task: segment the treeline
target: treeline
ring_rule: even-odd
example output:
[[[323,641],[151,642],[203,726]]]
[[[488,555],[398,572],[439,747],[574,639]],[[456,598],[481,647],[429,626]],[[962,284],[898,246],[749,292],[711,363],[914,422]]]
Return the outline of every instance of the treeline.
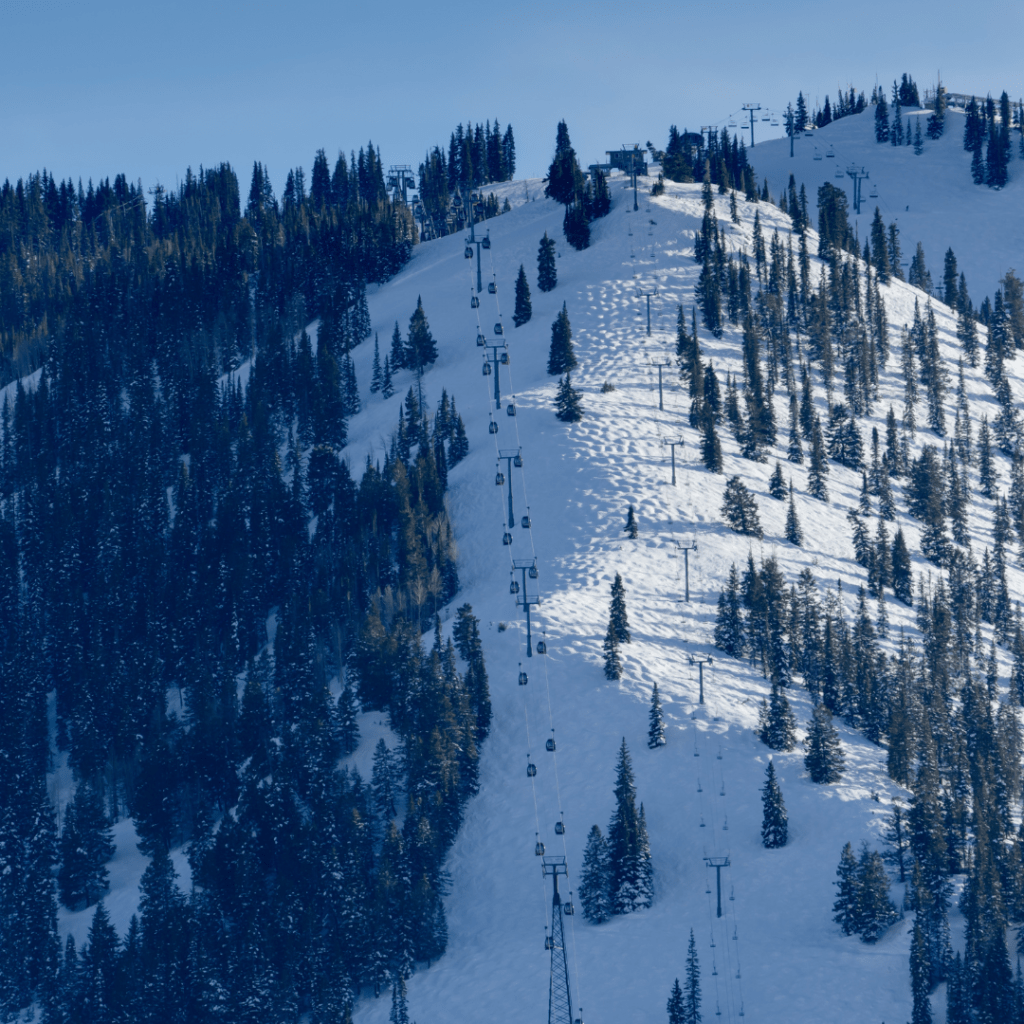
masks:
[[[55,1020],[262,1020],[311,1012],[315,1020],[343,1020],[361,985],[401,987],[413,963],[439,957],[445,945],[443,860],[476,784],[477,747],[487,733],[490,711],[477,622],[464,605],[452,633],[424,652],[419,639],[459,590],[455,545],[445,503],[448,470],[466,454],[465,428],[447,393],[431,412],[410,387],[383,463],[366,462],[355,479],[341,455],[360,394],[349,350],[369,332],[364,285],[400,265],[415,237],[407,213],[388,204],[375,151],[330,167],[321,151],[309,183],[295,170],[279,204],[257,163],[245,217],[240,216],[236,176],[227,166],[192,176],[145,215],[139,191],[102,189],[104,208],[88,225],[76,189],[57,240],[34,186],[4,193],[4,214],[33,213],[12,236],[24,258],[44,313],[16,321],[25,338],[44,321],[48,337],[37,376],[8,390],[0,412],[0,1004],[10,1014],[36,1002]],[[86,948],[58,950],[54,875],[68,907],[92,905],[106,891],[111,821],[131,814],[149,863],[137,922],[121,937],[98,908]],[[358,707],[387,714],[399,746],[379,751],[371,784],[337,765],[358,744]],[[393,365],[421,372],[437,355],[421,302]],[[45,786],[54,745],[74,773],[75,791],[59,825]],[[174,886],[169,849],[187,842],[195,887],[187,898]],[[75,275],[47,277],[30,258],[32,237]],[[321,317],[318,337],[301,329],[315,312]]]
[[[820,128],[844,117],[863,112],[867,106],[863,92],[858,93],[852,85],[847,93],[840,88],[835,105],[831,104],[829,95],[826,94],[823,107],[810,110],[801,90],[794,106],[791,102],[787,107],[786,116],[786,128],[788,136],[814,128]],[[916,88],[911,81],[910,85],[916,97]],[[907,88],[907,76],[904,74],[904,88]],[[871,103],[875,102],[874,94]]]
[[[681,135],[674,124],[669,130],[669,138],[665,151],[661,155],[663,176],[669,180],[679,182],[690,182],[707,179],[723,193],[729,190],[742,190],[748,199],[756,202],[759,197],[755,171],[748,161],[745,144],[738,134],[730,138],[727,128],[723,128],[720,133],[709,132],[706,142],[703,134],[698,136],[685,130]]]
[[[154,188],[148,213],[141,184],[129,184],[123,175],[94,187],[56,181],[44,171],[0,188],[0,381],[40,367],[49,341],[61,333],[74,301],[89,301],[108,281],[115,290],[132,278],[134,301],[165,321],[176,318],[177,347],[189,350],[182,362],[209,361],[223,373],[251,354],[279,318],[293,326],[320,313],[342,319],[366,282],[384,280],[404,264],[416,239],[414,223],[405,208],[388,203],[379,153],[371,146],[348,160],[341,154],[332,171],[322,150],[317,155],[308,189],[302,168],[290,171],[282,202],[276,201],[265,168],[256,163],[243,216],[237,177],[228,165],[187,174],[178,191]]]
[[[605,175],[598,167],[591,181],[584,177],[570,139],[566,122],[560,121],[557,128],[555,152],[545,180],[545,195],[564,205],[563,231],[566,239],[576,250],[588,248],[590,241],[590,225],[592,221],[606,215],[611,210],[611,199]]]
[[[1020,132],[1019,147],[1020,158],[1024,159],[1024,104],[1012,105],[1007,93],[1003,90],[997,105],[990,95],[980,104],[973,95],[967,106],[963,142],[963,149],[972,153],[971,172],[974,183],[996,188],[1004,187],[1009,180],[1009,164],[1013,156],[1012,131]]]

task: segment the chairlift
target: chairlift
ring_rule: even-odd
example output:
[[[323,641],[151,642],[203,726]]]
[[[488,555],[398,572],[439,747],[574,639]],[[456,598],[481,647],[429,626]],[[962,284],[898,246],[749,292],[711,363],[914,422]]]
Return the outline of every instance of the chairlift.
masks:
[[[495,324],[494,329],[494,333],[497,335],[503,335],[503,327],[500,322]]]
[[[464,255],[466,259],[472,259],[473,253],[472,246],[467,245],[464,250]]]
[[[488,431],[492,434],[496,434],[498,431],[498,424],[492,420],[489,424]],[[489,371],[489,364],[485,364],[488,371]]]
[[[479,308],[480,304],[479,298],[475,295],[471,297],[471,308]]]
[[[565,827],[563,822],[560,820],[555,823],[555,833],[558,835],[565,835]]]
[[[491,375],[492,371],[491,365],[489,362],[485,362],[482,367],[482,374],[486,376]],[[496,429],[491,431],[492,433],[496,433]]]
[[[493,295],[497,293],[496,283],[492,281],[488,283],[488,293]]]
[[[827,158],[835,158],[835,153],[834,149],[831,145],[825,154]]]
[[[710,946],[712,948],[716,948],[716,944],[714,940],[714,934],[713,932],[711,933]]]
[[[547,651],[546,641],[542,640],[537,643],[536,647],[536,651],[538,655],[546,655]]]
[[[720,1008],[716,1002],[716,1016],[722,1016]]]
[[[769,122],[771,121],[771,117],[769,116],[765,116],[760,119],[764,122]]]
[[[545,852],[545,846],[542,842],[538,840],[535,846],[535,856],[544,856]]]
[[[484,347],[486,343],[486,339],[484,335],[478,332],[476,339],[476,343],[478,347]]]
[[[535,564],[529,568],[528,573],[529,578],[533,579],[537,579],[539,575],[539,572]]]
[[[776,127],[778,127],[780,123],[776,117],[772,117],[771,122],[771,126]]]
[[[815,149],[813,158],[816,162],[822,160],[822,156],[816,147]]]
[[[522,686],[523,685],[528,685],[528,676],[526,672],[521,670],[518,677],[518,684]]]
[[[734,120],[730,120],[728,123],[728,127],[734,129],[738,127],[737,122]]]
[[[549,951],[554,948],[553,943],[553,939],[549,936],[545,935],[545,943],[544,947],[545,951]]]
[[[500,471],[496,473],[495,482],[496,486],[503,486],[505,482],[505,475]]]
[[[563,913],[568,916],[574,916],[574,906],[571,899],[563,905]]]
[[[484,249],[490,249],[491,245],[491,242],[489,238],[489,232],[483,239],[481,244]]]
[[[506,531],[503,535],[503,546],[511,546],[513,539],[512,534]]]
[[[531,519],[529,515],[523,515],[521,522],[521,527],[525,529],[530,529],[532,524]]]
[[[734,887],[731,887],[731,889],[729,899],[730,901],[734,901],[735,899],[734,891]],[[736,937],[734,934],[734,938]]]
[[[537,770],[536,765],[532,763],[528,763],[527,772],[528,777],[535,777],[537,774]]]
[[[500,360],[501,365],[508,365],[509,361],[509,357],[507,351],[501,353]]]
[[[546,740],[545,747],[548,752],[555,752],[556,748],[554,737],[550,737]]]
[[[520,589],[519,583],[514,580],[510,582],[510,594],[515,595],[519,593]]]
[[[519,453],[513,457],[513,465],[517,468],[522,468],[523,462],[521,455]]]
[[[869,193],[870,198],[878,198],[878,192],[877,187],[873,185]]]
[[[723,826],[723,830],[728,830],[728,824],[727,815],[726,817]]]
[[[707,826],[706,825],[703,819],[703,817],[701,817],[701,819],[699,827],[703,828]]]
[[[506,412],[509,417],[515,417],[516,411],[514,404],[510,403],[506,408]]]

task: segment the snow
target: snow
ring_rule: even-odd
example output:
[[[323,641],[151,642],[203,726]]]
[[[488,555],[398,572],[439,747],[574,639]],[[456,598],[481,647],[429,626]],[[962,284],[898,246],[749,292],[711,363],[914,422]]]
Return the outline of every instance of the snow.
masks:
[[[831,920],[834,874],[843,843],[878,845],[883,816],[900,790],[884,774],[885,753],[839,722],[848,769],[839,785],[811,784],[799,750],[773,755],[789,814],[790,844],[769,852],[760,844],[760,792],[769,752],[751,733],[767,686],[757,670],[713,650],[714,607],[731,563],[775,554],[789,583],[809,565],[823,588],[841,579],[848,616],[865,572],[854,562],[846,511],[858,502],[860,475],[831,464],[828,506],[807,497],[806,467],[785,463],[787,403],[781,390],[775,398],[781,443],[764,466],[743,460],[724,429],[725,474],[710,476],[699,464],[685,396],[672,370],[665,374],[665,410],[658,412],[656,363],[672,359],[676,302],[690,308],[698,272],[691,250],[702,212],[699,185],[672,185],[632,213],[632,193],[614,179],[612,213],[592,226],[592,248],[577,254],[561,238],[562,208],[543,198],[539,181],[507,183],[492,189],[515,208],[486,223],[493,245],[483,253],[485,278],[497,280],[498,295],[481,294],[480,322],[488,329],[503,314],[511,364],[500,371],[503,400],[513,385],[518,416],[495,415],[469,301],[476,265],[463,258],[463,235],[422,244],[402,273],[367,297],[374,328],[386,346],[396,319],[404,332],[420,295],[441,355],[422,381],[430,408],[447,388],[465,420],[472,451],[449,475],[451,511],[460,553],[461,594],[480,619],[495,718],[481,757],[481,787],[449,858],[449,952],[408,984],[412,1020],[544,1020],[550,959],[542,944],[551,901],[533,849],[538,833],[549,853],[566,854],[574,890],[587,831],[611,817],[615,752],[626,737],[647,819],[656,874],[656,902],[649,910],[592,927],[579,914],[568,919],[573,998],[590,1022],[661,1020],[673,979],[682,974],[689,930],[694,929],[702,968],[705,1017],[763,1022],[907,1020],[910,1010],[908,921],[900,921],[873,947],[842,935]],[[946,245],[953,245],[976,301],[1012,263],[1021,233],[1010,189],[992,195],[971,185],[956,115],[950,115],[946,138],[919,157],[869,141],[870,117],[848,118],[818,133],[813,145],[834,144],[839,162],[864,161],[879,184],[886,219],[899,215],[906,253],[920,237],[936,280]],[[403,372],[389,401],[368,394],[373,340],[353,353],[365,407],[350,423],[346,458],[356,473],[367,455],[380,459],[414,375]],[[555,379],[545,374],[550,325],[565,301],[572,324],[586,417],[571,427],[553,417]],[[859,424],[867,440],[891,404],[902,412],[898,333],[922,293],[898,282],[884,288],[893,346],[873,414]],[[543,603],[533,623],[549,644],[547,657],[525,658],[525,628],[508,589],[510,557],[537,557]],[[146,861],[137,852],[130,822],[120,822],[108,908],[123,933]],[[634,642],[622,648],[626,676],[616,684],[604,680],[600,653],[615,572],[622,572]],[[735,472],[756,493],[766,537],[760,543],[726,529],[719,511],[726,478]],[[529,509],[534,527],[503,548],[505,492],[494,487],[496,448],[522,447],[525,468],[512,471],[517,519]],[[806,545],[800,550],[783,541],[786,505],[767,496],[767,481],[776,457],[793,478]],[[773,205],[740,203],[742,225],[731,225],[725,196],[715,200],[731,248],[751,247],[753,212],[759,209],[766,236],[790,223]],[[788,143],[764,143],[751,157],[777,197],[789,174]],[[739,332],[728,328],[720,341],[701,330],[703,352],[720,373],[740,368]],[[557,243],[558,288],[546,295],[535,288],[537,245],[545,230]],[[381,716],[363,715],[361,746],[351,760],[367,780],[376,739],[393,740]],[[656,680],[664,703],[668,745],[652,752],[646,748],[647,706]],[[510,321],[514,281],[521,263],[532,283],[533,320],[517,330]],[[725,854],[723,919],[715,919],[703,856]],[[990,541],[990,501],[975,496],[970,524],[976,554]],[[980,370],[967,371],[973,420],[996,405]],[[955,373],[954,320],[936,303],[944,356]],[[359,1001],[358,1024],[386,1022],[390,999]],[[712,654],[705,706],[697,706],[697,674],[688,657]],[[890,626],[917,636],[911,612],[889,598]],[[92,913],[61,912],[61,927],[83,937]],[[814,199],[812,140],[800,141],[809,197]],[[680,542],[690,543],[690,604],[684,602]],[[628,503],[637,509],[641,537],[630,542],[622,532]],[[796,687],[791,699],[802,731],[811,711],[805,692]],[[657,287],[649,339],[640,288]],[[671,486],[667,441],[679,440],[676,487]],[[909,547],[919,551],[919,525],[900,515]],[[1021,571],[1009,567],[1010,591],[1021,593]],[[532,786],[525,773],[528,755],[540,769]],[[560,842],[552,827],[562,813],[568,832]],[[187,865],[177,851],[180,885],[188,887]],[[520,664],[530,673],[528,687],[515,684]],[[1020,395],[1019,362],[1007,367]],[[916,446],[941,440],[920,429]],[[951,387],[945,409],[952,425],[955,396]],[[554,727],[558,753],[543,750]],[[915,556],[915,574],[929,569]],[[492,414],[500,432],[487,434]]]
[[[851,223],[856,225],[862,249],[877,205],[886,224],[897,220],[904,261],[912,259],[917,242],[921,241],[934,285],[941,287],[944,253],[952,246],[976,309],[985,295],[991,296],[1008,268],[1024,274],[1024,167],[1020,157],[1018,133],[1011,133],[1013,153],[1008,186],[999,191],[973,184],[970,170],[971,154],[962,148],[965,115],[959,111],[947,111],[945,133],[939,140],[928,140],[925,131],[929,110],[903,110],[904,129],[920,119],[925,151],[918,157],[912,147],[876,143],[874,135],[874,107],[869,106],[862,114],[849,116],[794,140],[794,157],[789,157],[789,138],[760,143],[747,154],[757,173],[759,185],[767,176],[772,197],[777,201],[793,172],[798,186],[804,182],[815,226],[817,222],[815,207],[818,187],[827,181],[846,191],[850,201]],[[859,217],[853,216],[853,182],[844,174],[849,165],[864,166],[871,178],[862,184],[862,211]],[[871,186],[877,187],[878,198],[870,199]],[[844,172],[842,181],[835,177],[837,167]],[[825,156],[831,148],[836,156]]]

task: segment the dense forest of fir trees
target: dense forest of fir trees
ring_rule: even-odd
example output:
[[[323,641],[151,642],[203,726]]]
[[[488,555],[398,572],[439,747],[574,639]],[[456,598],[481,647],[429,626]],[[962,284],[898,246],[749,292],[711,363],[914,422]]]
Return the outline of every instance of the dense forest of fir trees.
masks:
[[[0,1001],[5,1018],[35,1001],[51,1021],[187,1021],[344,1020],[361,986],[401,993],[413,964],[439,958],[446,945],[443,859],[477,784],[477,751],[489,728],[490,704],[477,622],[467,604],[457,610],[452,641],[443,639],[437,615],[460,589],[451,526],[445,508],[447,472],[468,450],[464,425],[447,394],[434,412],[421,407],[410,387],[383,464],[366,461],[354,478],[341,454],[358,397],[349,351],[369,334],[365,283],[384,280],[407,260],[416,235],[408,212],[387,199],[379,153],[371,146],[331,168],[320,150],[309,178],[293,170],[279,202],[258,163],[243,211],[237,177],[228,165],[188,174],[178,192],[155,191],[148,212],[140,188],[120,178],[84,190],[40,174],[0,190],[0,335],[5,379],[38,367],[32,386],[12,385],[0,410]],[[117,936],[103,906],[111,820],[131,814],[150,865],[143,876],[139,917]],[[437,355],[422,302],[392,340],[387,374],[424,369]],[[358,744],[357,709],[385,712],[401,744],[376,748],[372,780],[337,765]],[[59,946],[56,925],[57,893],[70,909],[96,905],[87,944]],[[45,783],[55,756],[67,758],[77,786],[59,822]],[[194,886],[186,896],[176,886],[168,850],[186,843]],[[319,316],[318,341],[302,328]]]
[[[742,329],[743,375],[721,377],[701,353],[696,314],[679,310],[677,350],[705,467],[722,473],[721,430],[730,429],[742,456],[763,462],[780,447],[791,464],[809,464],[809,498],[827,502],[831,461],[861,473],[861,497],[849,517],[855,558],[866,571],[866,585],[857,585],[852,617],[844,608],[842,581],[820,581],[809,568],[788,586],[775,555],[733,569],[719,600],[715,640],[722,652],[757,666],[773,686],[757,731],[773,749],[792,749],[797,735],[785,692],[801,681],[820,710],[809,724],[808,768],[816,782],[832,782],[842,774],[842,755],[829,718],[838,716],[885,749],[890,778],[911,791],[909,808],[896,804],[888,822],[886,855],[908,882],[907,908],[916,913],[911,963],[916,1021],[930,1020],[926,997],[940,981],[948,981],[954,1022],[1024,1020],[1024,979],[1012,972],[1005,926],[1024,922],[1024,827],[1018,825],[1022,794],[1020,706],[1024,705],[1024,621],[1007,585],[1007,567],[1024,549],[1024,430],[1010,390],[1006,362],[1024,346],[1024,299],[1017,275],[1008,271],[994,297],[975,311],[951,250],[946,254],[939,294],[956,314],[960,364],[954,375],[940,353],[934,309],[925,298],[897,341],[904,392],[901,417],[889,407],[884,431],[861,429],[858,419],[879,409],[878,377],[894,356],[879,284],[900,276],[898,233],[877,217],[860,252],[849,228],[844,197],[825,184],[818,194],[821,274],[812,281],[806,198],[791,184],[780,202],[793,220],[794,235],[766,239],[756,213],[753,253],[728,253],[716,219],[710,173],[705,172],[705,221],[697,238],[696,257],[702,268],[696,299],[704,329],[719,336],[730,323]],[[865,851],[858,862],[849,849],[844,853],[837,913],[844,929],[872,941],[894,916],[875,853]],[[756,499],[736,476],[727,487],[723,516],[737,532],[761,536]],[[995,398],[993,421],[972,419],[962,370],[981,366]],[[898,507],[922,524],[921,553],[933,568],[914,575],[906,538],[895,522]],[[965,954],[953,956],[948,919],[955,875],[966,876],[959,904],[966,922]],[[787,541],[803,543],[792,491],[778,462],[770,486],[771,498],[789,502]],[[993,505],[984,545],[968,530],[968,508],[975,493]],[[895,632],[888,623],[888,600],[915,608],[917,632]],[[788,423],[777,423],[773,398],[779,388],[789,395]],[[1009,679],[999,678],[998,646],[1013,660]],[[932,286],[919,253],[915,283]],[[814,399],[816,390],[826,398],[824,422]]]

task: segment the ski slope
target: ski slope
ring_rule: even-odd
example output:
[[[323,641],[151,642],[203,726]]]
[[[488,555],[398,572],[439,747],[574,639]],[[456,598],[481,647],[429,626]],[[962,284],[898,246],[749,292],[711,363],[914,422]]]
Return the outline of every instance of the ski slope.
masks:
[[[862,111],[795,139],[792,159],[788,137],[760,143],[747,154],[757,173],[759,185],[767,177],[771,194],[776,201],[788,184],[790,174],[806,186],[811,215],[816,226],[816,191],[825,181],[845,190],[850,202],[851,222],[864,246],[877,205],[886,224],[897,221],[904,262],[912,259],[917,243],[921,241],[934,285],[941,289],[944,253],[953,248],[976,309],[986,295],[991,297],[1008,268],[1024,275],[1024,162],[1020,158],[1019,133],[1011,133],[1010,182],[1001,191],[973,184],[970,170],[971,153],[963,150],[964,113],[948,110],[944,135],[939,140],[928,140],[925,129],[930,110],[903,111],[904,130],[920,120],[925,149],[917,156],[912,147],[875,143],[873,105]],[[851,164],[865,169],[871,177],[862,184],[862,206],[859,218],[853,209],[853,181],[844,173]],[[874,186],[878,198],[869,197]]]
[[[611,215],[593,225],[591,248],[578,254],[561,240],[562,208],[538,197],[485,224],[494,245],[484,257],[484,281],[497,280],[497,296],[481,295],[481,321],[489,337],[501,305],[511,361],[501,372],[502,396],[514,391],[517,417],[497,413],[498,435],[488,435],[493,377],[483,377],[470,298],[473,274],[460,236],[419,246],[408,268],[369,298],[373,323],[384,344],[397,318],[404,331],[420,295],[441,354],[423,381],[425,400],[433,407],[445,386],[466,421],[472,452],[450,475],[450,498],[460,551],[461,595],[481,618],[494,707],[494,727],[483,751],[481,787],[450,856],[449,953],[409,982],[410,1016],[421,1023],[485,1017],[499,1021],[546,1020],[549,958],[542,944],[550,899],[534,849],[536,831],[550,854],[564,852],[553,823],[564,812],[571,887],[575,888],[587,832],[611,817],[615,754],[623,736],[630,748],[650,834],[658,895],[652,909],[595,926],[573,917],[569,945],[574,997],[589,1023],[662,1020],[672,980],[683,973],[688,930],[694,928],[702,968],[705,1020],[779,1022],[904,1020],[910,1016],[908,920],[899,922],[873,947],[842,935],[831,919],[836,864],[844,842],[880,846],[881,820],[900,791],[884,774],[885,752],[838,722],[849,768],[841,783],[823,788],[808,781],[800,750],[774,756],[791,823],[789,845],[773,852],[762,848],[760,789],[770,751],[751,734],[767,683],[747,665],[716,654],[711,643],[716,601],[731,564],[775,553],[790,584],[809,565],[823,589],[841,579],[848,618],[866,572],[855,563],[846,512],[857,505],[861,476],[832,464],[829,506],[807,497],[806,467],[785,463],[787,396],[775,395],[782,444],[764,466],[741,459],[724,429],[725,474],[709,475],[696,459],[695,434],[685,422],[689,403],[672,370],[666,371],[665,410],[659,412],[655,363],[672,360],[676,303],[690,306],[699,269],[691,258],[702,212],[699,185],[669,185],[662,197],[641,196],[639,213],[616,177]],[[562,425],[552,413],[556,380],[545,373],[551,323],[564,301],[572,323],[586,416],[578,425]],[[902,412],[898,332],[923,294],[900,282],[884,287],[893,347],[873,415],[859,424],[867,442],[891,404]],[[547,658],[524,658],[525,629],[509,592],[509,558],[538,557]],[[349,429],[352,466],[381,454],[411,379],[401,379],[390,402],[371,396]],[[624,578],[633,642],[623,648],[626,675],[619,684],[604,680],[601,652],[614,573]],[[756,494],[765,533],[763,544],[735,534],[722,524],[720,509],[725,480],[737,472]],[[502,546],[506,491],[495,487],[496,449],[521,446],[525,469],[513,472],[517,521],[528,505],[533,529],[515,528],[512,549]],[[799,550],[783,541],[785,505],[766,494],[775,457],[793,480],[806,544]],[[535,289],[537,244],[545,230],[558,241],[558,287],[547,295]],[[740,332],[728,329],[720,341],[700,332],[703,351],[721,373],[740,369]],[[646,748],[648,700],[656,680],[665,703],[669,745],[654,752]],[[725,917],[713,917],[703,856],[727,854]],[[521,262],[532,282],[533,320],[517,330],[512,326],[513,284]],[[730,246],[751,248],[754,206],[741,202],[742,225],[730,225],[726,197],[715,199]],[[995,412],[994,397],[979,371],[967,371],[973,420]],[[975,496],[971,524],[975,553],[990,545],[990,502]],[[955,383],[955,323],[948,309],[935,304],[944,353]],[[363,1024],[387,1021],[390,1000],[361,1000],[355,1016]],[[706,673],[707,704],[697,707],[697,677],[687,658],[711,654],[716,662]],[[888,598],[890,627],[917,637],[911,610]],[[936,570],[920,559],[918,523],[899,515],[918,573]],[[759,208],[766,235],[789,230],[789,218],[764,202]],[[692,542],[689,604],[684,603],[680,543]],[[803,734],[811,704],[799,687],[790,696]],[[628,541],[622,527],[630,501],[640,520],[640,539]],[[657,288],[649,339],[640,289]],[[369,381],[372,343],[356,353],[359,381]],[[671,486],[667,441],[679,439],[676,486]],[[534,790],[525,772],[528,753],[539,769]],[[530,674],[528,687],[515,685],[520,662]],[[915,448],[941,440],[919,429]],[[1009,587],[1018,595],[1024,580],[1013,567]],[[558,754],[542,749],[554,726]],[[995,251],[1007,241],[995,233],[986,243]],[[956,942],[962,929],[955,910],[950,921]],[[494,189],[522,195],[523,182]],[[1020,397],[1020,361],[1010,370]],[[952,424],[955,386],[946,405]]]

